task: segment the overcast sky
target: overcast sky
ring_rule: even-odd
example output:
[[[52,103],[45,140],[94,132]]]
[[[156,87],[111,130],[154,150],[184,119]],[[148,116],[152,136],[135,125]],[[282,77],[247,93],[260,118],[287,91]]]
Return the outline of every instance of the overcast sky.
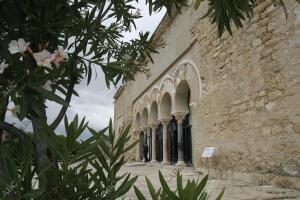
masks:
[[[88,87],[86,83],[86,80],[81,82],[75,89],[79,93],[80,97],[73,96],[73,98],[71,102],[71,106],[68,110],[67,115],[69,119],[73,118],[77,113],[81,119],[85,116],[89,122],[89,126],[97,130],[101,129],[107,126],[110,118],[114,119],[113,118],[114,112],[114,102],[113,97],[117,89],[112,86],[110,89],[107,89],[102,71],[98,69],[97,75],[97,79],[92,80]],[[141,31],[145,32],[149,30],[152,34],[156,28],[165,14],[165,10],[162,11],[149,16],[148,11],[148,7],[142,2],[137,4],[141,11],[143,18],[136,20],[137,30],[132,30],[132,32],[125,35],[125,40],[128,40],[137,37],[139,32]],[[48,121],[52,122],[59,112],[60,108],[56,103],[51,102],[47,102],[48,109],[47,110]],[[17,127],[22,128],[24,125],[15,118],[8,111],[7,117],[8,121],[16,123]],[[57,133],[64,133],[64,127],[62,123],[56,130]],[[25,129],[30,130],[32,126],[30,126]],[[10,109],[14,105],[9,105]]]

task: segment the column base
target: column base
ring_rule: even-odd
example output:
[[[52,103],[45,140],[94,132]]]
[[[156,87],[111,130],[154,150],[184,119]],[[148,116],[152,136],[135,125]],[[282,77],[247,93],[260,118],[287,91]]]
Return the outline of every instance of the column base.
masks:
[[[176,167],[185,167],[188,165],[184,162],[186,161],[179,161],[176,163]]]
[[[164,165],[170,165],[170,162],[168,161],[162,161],[161,164]]]
[[[156,160],[152,160],[149,162],[154,164],[159,162]]]

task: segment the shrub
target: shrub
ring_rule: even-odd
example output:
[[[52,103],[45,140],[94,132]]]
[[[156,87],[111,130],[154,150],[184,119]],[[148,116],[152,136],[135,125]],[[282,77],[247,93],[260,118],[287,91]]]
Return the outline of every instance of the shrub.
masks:
[[[177,175],[177,187],[175,191],[172,191],[163,176],[161,172],[159,170],[159,179],[161,184],[161,188],[160,188],[156,191],[153,185],[150,180],[146,177],[146,182],[152,199],[155,200],[206,200],[208,197],[207,191],[206,193],[205,188],[208,180],[208,176],[206,176],[199,182],[194,180],[188,180],[184,188],[183,185],[183,181],[182,176],[178,170]],[[134,188],[138,200],[146,200],[145,196],[142,193],[135,185]],[[217,200],[218,200],[222,199],[225,189],[224,187],[223,189],[216,199]]]
[[[42,139],[49,146],[49,153],[59,160],[57,167],[53,164],[38,172],[34,164],[37,155],[33,147],[35,145],[31,137],[26,136],[25,141],[25,145],[20,145],[19,141],[13,140],[5,142],[0,149],[0,162],[5,172],[0,174],[0,189],[2,193],[1,199],[37,199],[41,200],[58,199],[72,200],[77,199],[83,200],[88,199],[117,199],[127,193],[138,177],[132,177],[130,173],[126,173],[120,174],[120,168],[126,163],[125,154],[133,148],[136,143],[128,144],[130,140],[129,131],[129,126],[117,139],[112,128],[112,122],[110,121],[108,128],[98,131],[88,128],[93,135],[85,141],[77,142],[87,128],[87,124],[84,119],[79,123],[77,115],[71,123],[65,118],[66,137],[58,136],[54,134],[44,134]],[[55,186],[49,190],[45,189],[46,177],[51,177],[51,184]]]

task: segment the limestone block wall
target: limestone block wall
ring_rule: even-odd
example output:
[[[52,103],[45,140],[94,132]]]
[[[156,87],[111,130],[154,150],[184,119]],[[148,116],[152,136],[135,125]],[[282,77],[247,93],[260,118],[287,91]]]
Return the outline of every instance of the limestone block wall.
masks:
[[[254,12],[253,19],[244,23],[244,28],[240,30],[234,30],[232,37],[226,33],[218,39],[216,26],[210,24],[208,19],[200,19],[205,13],[207,9],[207,1],[203,2],[199,10],[186,9],[183,15],[177,15],[163,33],[162,38],[167,42],[167,46],[160,50],[160,54],[154,55],[154,64],[149,65],[150,71],[148,77],[143,74],[137,74],[134,81],[127,82],[124,86],[124,90],[116,100],[115,115],[115,128],[134,122],[134,104],[154,87],[159,86],[164,78],[172,72],[182,60],[190,60],[197,66],[201,79],[201,99],[191,107],[192,125],[192,131],[193,165],[197,168],[206,168],[206,163],[200,158],[204,146],[216,146],[216,152],[210,163],[212,174],[222,178],[240,178],[257,181],[261,184],[275,184],[287,187],[300,187],[300,5],[294,0],[285,1],[288,13],[287,20],[282,9],[273,7],[271,0],[260,1]],[[132,131],[133,141],[137,136]],[[134,150],[128,155],[134,157]]]
[[[288,12],[288,19],[286,20],[283,10],[279,8],[274,8],[270,0],[261,2],[255,9],[254,17],[251,21],[244,23],[244,30],[234,30],[233,38],[226,33],[222,38],[218,39],[215,26],[211,26],[208,20],[196,20],[193,30],[193,34],[197,39],[198,58],[197,63],[202,78],[203,94],[201,100],[197,106],[192,109],[193,125],[192,129],[193,145],[193,159],[195,167],[201,167],[205,166],[204,160],[200,159],[201,152],[206,145],[216,146],[216,153],[210,164],[214,170],[223,176],[221,171],[245,173],[269,174],[265,181],[276,181],[273,176],[282,177],[300,177],[300,6],[295,0],[285,1]],[[300,179],[285,179],[288,181],[299,187]],[[199,9],[206,9],[206,4]]]

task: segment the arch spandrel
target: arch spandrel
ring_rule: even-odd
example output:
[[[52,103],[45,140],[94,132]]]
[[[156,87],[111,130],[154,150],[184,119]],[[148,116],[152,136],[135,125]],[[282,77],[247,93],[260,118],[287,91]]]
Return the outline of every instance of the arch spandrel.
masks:
[[[161,103],[163,96],[167,93],[169,94],[172,102],[175,102],[175,98],[176,90],[179,84],[183,81],[187,81],[190,91],[190,103],[195,106],[200,100],[202,92],[201,80],[199,71],[196,65],[190,60],[184,60],[179,63],[175,69],[170,72],[163,78],[161,82],[155,85],[140,97],[136,102],[134,106],[136,112],[142,113],[144,108],[147,108],[148,113],[150,113],[151,106],[153,102],[158,102],[158,109],[160,113],[161,107]],[[175,104],[173,103],[171,107],[172,112],[175,112]]]

